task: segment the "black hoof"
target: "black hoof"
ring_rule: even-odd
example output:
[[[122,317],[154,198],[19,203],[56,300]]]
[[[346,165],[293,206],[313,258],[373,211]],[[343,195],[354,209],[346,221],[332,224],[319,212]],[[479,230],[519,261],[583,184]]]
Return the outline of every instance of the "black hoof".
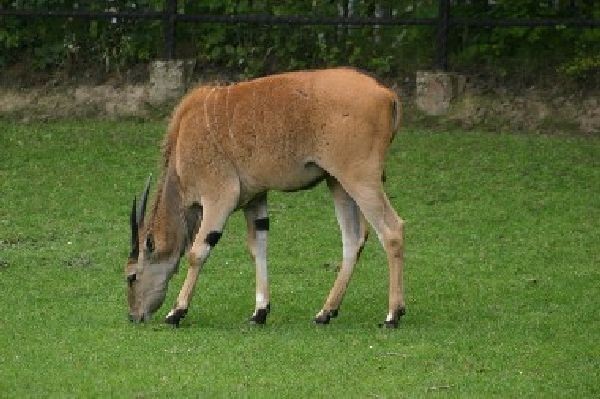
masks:
[[[383,328],[394,329],[398,327],[398,321],[397,319],[395,320],[391,320],[387,321],[387,320],[380,324],[379,323],[379,327]]]
[[[268,312],[267,309],[258,309],[251,317],[248,321],[252,324],[260,325],[264,325],[266,322]]]
[[[181,320],[185,317],[187,313],[187,309],[175,309],[173,312],[168,315],[165,319],[165,323],[170,324],[176,327],[179,327],[179,324]]]
[[[399,320],[404,314],[405,316],[405,308],[403,307],[401,308],[400,308],[395,312],[394,316],[391,320],[387,320],[382,323],[379,324],[379,327],[386,328],[394,329],[398,327]]]
[[[330,322],[331,318],[334,318],[338,316],[338,310],[336,309],[332,310],[323,312],[314,318],[314,323],[319,324],[327,324]]]
[[[317,324],[322,324],[324,325],[329,323],[331,316],[327,313],[323,314],[321,314],[316,317],[315,316],[314,323]]]
[[[255,312],[250,318],[249,321],[252,324],[264,325],[266,322],[267,316],[270,312],[270,304],[271,303],[267,304],[266,308],[258,309]]]

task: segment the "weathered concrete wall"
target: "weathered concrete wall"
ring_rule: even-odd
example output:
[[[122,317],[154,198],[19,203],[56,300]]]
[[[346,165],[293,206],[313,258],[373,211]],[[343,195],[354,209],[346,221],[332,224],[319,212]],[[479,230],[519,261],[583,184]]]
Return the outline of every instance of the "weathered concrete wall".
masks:
[[[132,85],[120,87],[109,85],[94,86],[64,87],[22,89],[0,89],[0,115],[12,116],[25,121],[36,120],[45,120],[69,117],[95,117],[100,116],[112,118],[127,116],[147,117],[151,115],[147,102],[149,90],[146,85]]]
[[[170,100],[180,98],[187,90],[190,83],[192,74],[195,64],[195,60],[166,60],[162,61],[155,61],[150,64],[150,75],[148,93],[149,91],[149,101],[154,104],[158,104],[162,103],[166,100]]]
[[[75,104],[88,110],[93,109],[97,109],[107,115],[142,115],[145,111],[145,102],[149,95],[149,88],[144,85],[135,85],[120,87],[116,87],[109,85],[102,85],[100,86],[83,86],[75,88],[72,94]]]
[[[441,123],[451,122],[467,129],[482,127],[489,130],[502,131],[532,131],[551,134],[558,131],[591,134],[600,134],[600,92],[584,94],[576,93],[566,96],[556,96],[544,91],[533,90],[528,92],[519,94],[503,93],[504,94],[467,92],[454,100],[444,116],[439,117]]]
[[[175,60],[173,61],[157,61],[149,64],[149,72],[150,78],[148,83],[136,85],[115,85],[48,87],[38,87],[27,89],[0,89],[0,115],[13,115],[25,120],[40,120],[72,116],[76,117],[95,116],[100,116],[113,118],[131,116],[140,117],[151,117],[156,114],[156,107],[175,102],[185,94],[189,87],[195,62],[187,60]]]
[[[471,83],[465,86],[465,78],[454,74],[442,74],[431,72],[422,72],[417,75],[415,96],[401,96],[406,106],[404,119],[410,123],[417,123],[421,120],[443,126],[448,123],[466,128],[512,131],[536,131],[548,133],[558,131],[600,134],[600,91],[559,95],[542,90],[529,90],[516,94],[502,88],[494,89],[476,90]],[[6,116],[25,121],[78,117],[100,117],[109,118],[138,117],[154,119],[168,115],[176,102],[191,86],[191,72],[194,63],[181,61],[166,63],[155,63],[150,72],[151,79],[147,84],[135,85],[110,85],[69,87],[59,86],[40,87],[25,89],[10,89],[0,87],[0,116]]]
[[[468,129],[477,127],[501,131],[535,131],[543,133],[552,133],[559,130],[595,134],[600,133],[600,103],[599,92],[573,93],[566,96],[543,90],[528,89],[516,94],[501,88],[482,90],[475,87],[468,87],[466,77],[454,73],[419,71],[416,75],[416,86],[414,104],[422,116],[436,117],[438,124],[452,123]]]
[[[465,90],[466,79],[464,76],[452,73],[442,72],[418,71],[416,75],[416,104],[418,109],[428,115],[438,116],[447,114],[450,108],[451,102],[460,96]]]

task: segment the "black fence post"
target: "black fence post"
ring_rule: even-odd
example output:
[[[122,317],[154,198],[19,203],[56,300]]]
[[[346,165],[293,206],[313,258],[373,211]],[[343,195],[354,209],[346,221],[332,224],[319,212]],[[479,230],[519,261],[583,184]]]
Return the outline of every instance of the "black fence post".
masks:
[[[164,44],[164,58],[168,60],[174,59],[175,55],[175,32],[177,8],[177,0],[166,0],[163,15]]]
[[[437,70],[448,71],[448,38],[450,22],[450,0],[439,0],[439,4],[438,21],[436,39],[436,55],[435,66]]]

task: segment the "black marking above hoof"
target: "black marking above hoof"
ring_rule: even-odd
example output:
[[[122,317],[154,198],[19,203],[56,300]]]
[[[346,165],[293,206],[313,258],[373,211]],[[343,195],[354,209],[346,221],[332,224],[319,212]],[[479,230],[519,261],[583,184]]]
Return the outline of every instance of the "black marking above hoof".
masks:
[[[269,218],[267,217],[263,218],[256,219],[254,222],[256,231],[268,231],[269,229]]]
[[[222,232],[216,231],[210,231],[206,237],[205,239],[205,243],[207,243],[211,248],[215,246],[219,241],[222,235]]]
[[[329,324],[331,318],[334,318],[338,316],[338,309],[332,309],[334,310],[324,311],[321,312],[315,317],[314,322],[316,324]]]
[[[176,310],[170,312],[165,319],[165,323],[170,324],[176,327],[179,327],[179,324],[181,320],[185,317],[188,311],[187,309],[174,309]]]

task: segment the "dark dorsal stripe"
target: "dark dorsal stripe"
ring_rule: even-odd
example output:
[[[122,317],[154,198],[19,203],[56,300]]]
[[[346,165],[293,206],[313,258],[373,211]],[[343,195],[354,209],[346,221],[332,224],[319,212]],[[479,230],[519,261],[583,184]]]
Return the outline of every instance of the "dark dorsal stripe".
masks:
[[[269,229],[269,218],[267,217],[263,218],[256,219],[254,222],[255,226],[255,227],[257,231],[268,231]]]

